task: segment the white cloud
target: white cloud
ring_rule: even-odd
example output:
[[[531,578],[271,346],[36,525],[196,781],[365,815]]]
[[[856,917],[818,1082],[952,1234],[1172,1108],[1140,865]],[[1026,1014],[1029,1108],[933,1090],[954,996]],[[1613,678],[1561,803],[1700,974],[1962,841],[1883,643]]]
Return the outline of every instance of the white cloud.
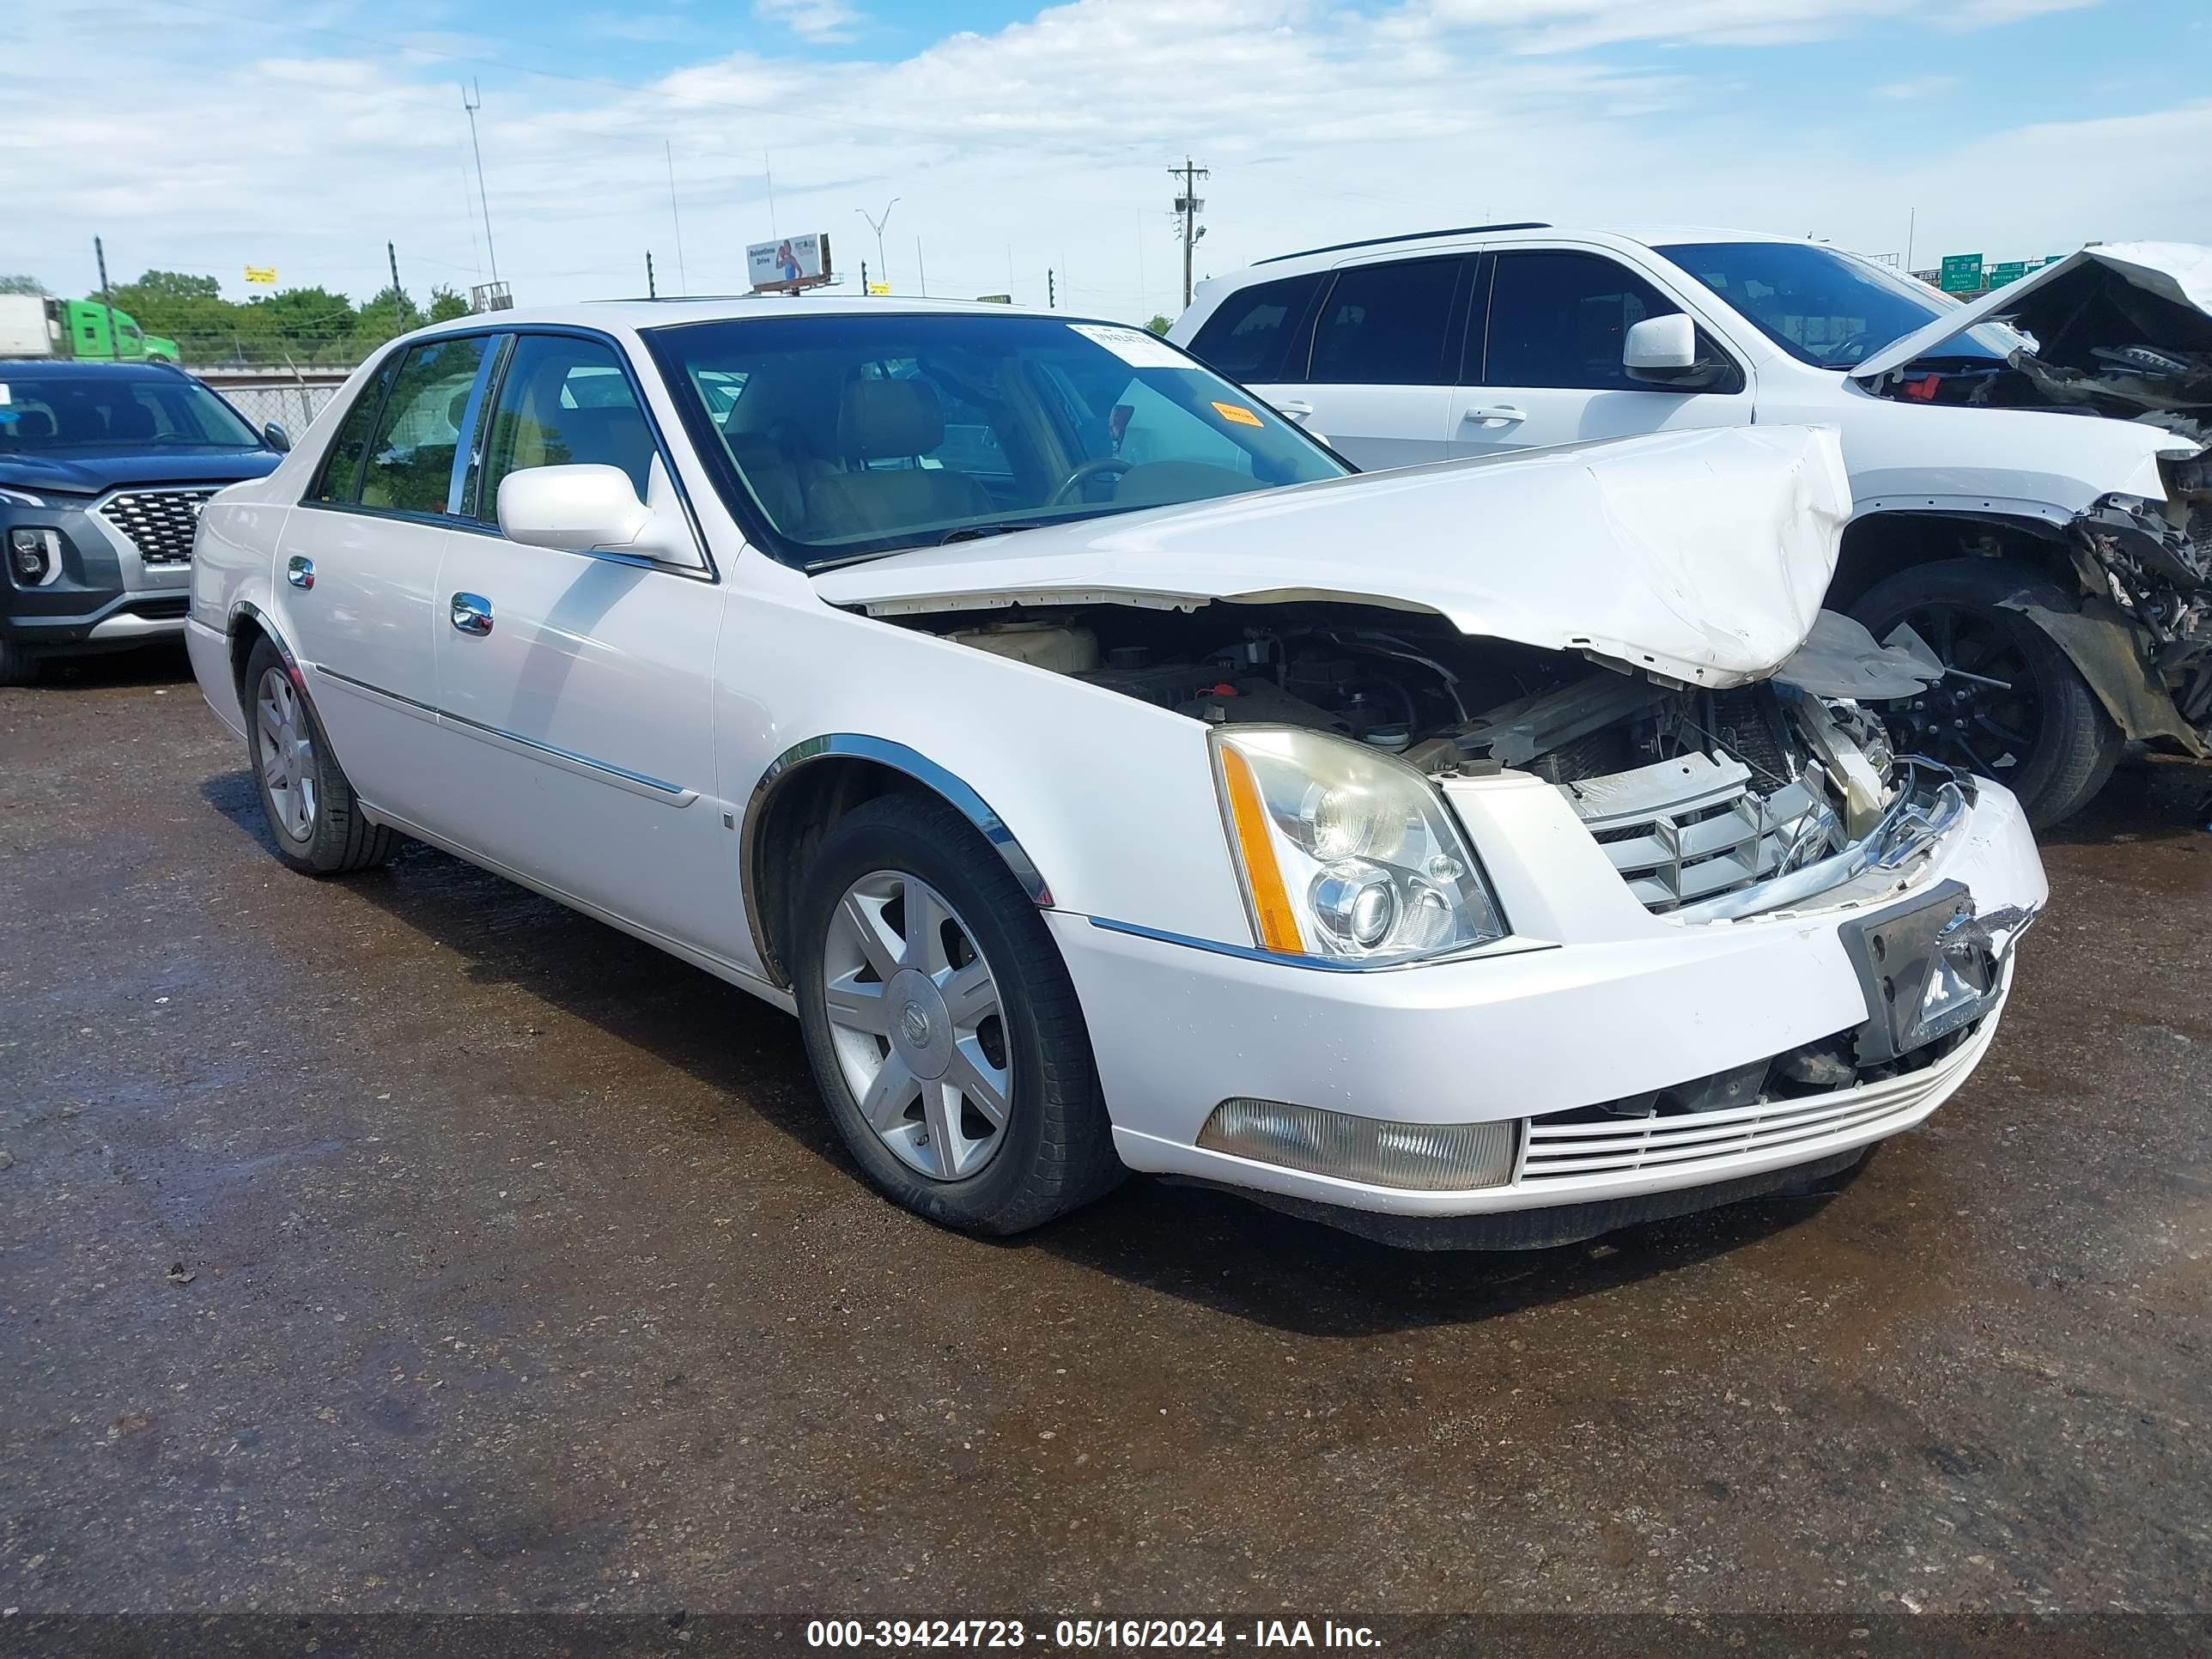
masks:
[[[1959,85],[1958,76],[1951,75],[1931,75],[1877,85],[1872,88],[1873,96],[1890,101],[1918,102],[1948,92]]]
[[[2039,15],[2096,5],[2102,0],[1954,0],[1931,9],[1924,0],[1407,0],[1407,16],[1438,27],[1505,31],[1518,50],[1538,52],[1577,51],[1630,41],[1741,46],[1777,44],[1831,38],[1871,21],[1907,19],[1955,32],[1984,28]]]
[[[754,0],[752,12],[757,20],[780,24],[803,38],[813,41],[836,41],[852,38],[862,19],[860,14],[843,0]]]
[[[1679,221],[1819,233],[1870,252],[1902,251],[1908,213],[1918,210],[1918,254],[1973,248],[2018,256],[2141,234],[2212,241],[2212,178],[2149,158],[2206,154],[2212,104],[1962,138],[1932,123],[1900,147],[1894,117],[1844,98],[1753,131],[1724,93],[1687,70],[1623,70],[1602,52],[1500,50],[1530,28],[1632,25],[1642,11],[1666,11],[1676,28],[1729,29],[1784,9],[1747,0],[1492,0],[1502,29],[1487,34],[1407,10],[1363,15],[1329,0],[1078,0],[990,34],[955,34],[900,62],[835,61],[731,51],[702,20],[702,60],[645,87],[503,72],[497,60],[554,64],[521,46],[411,42],[411,58],[275,21],[254,35],[210,29],[205,11],[143,0],[125,17],[138,48],[107,65],[97,105],[35,95],[82,61],[74,31],[38,9],[0,64],[6,264],[72,293],[90,288],[90,238],[105,235],[112,269],[127,277],[149,266],[215,272],[238,294],[242,264],[276,264],[287,284],[318,283],[365,296],[382,285],[387,237],[413,291],[489,274],[457,81],[483,76],[482,146],[499,268],[523,303],[641,291],[647,248],[663,286],[722,293],[744,285],[743,246],[779,230],[827,229],[846,270],[878,254],[854,209],[903,198],[884,241],[893,285],[915,291],[921,237],[932,292],[1042,298],[1050,266],[1064,305],[1138,319],[1181,301],[1167,169],[1188,153],[1212,169],[1200,275],[1298,246],[1481,219]],[[1841,28],[1889,0],[1808,0],[1795,10]],[[664,141],[673,149],[684,250],[679,280]]]

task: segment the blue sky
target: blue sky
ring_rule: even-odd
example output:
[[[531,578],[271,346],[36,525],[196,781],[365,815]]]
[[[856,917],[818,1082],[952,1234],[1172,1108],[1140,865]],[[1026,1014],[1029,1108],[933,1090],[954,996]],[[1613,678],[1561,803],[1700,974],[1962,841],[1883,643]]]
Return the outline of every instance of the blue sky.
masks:
[[[1660,220],[1811,233],[1871,252],[1900,252],[1917,210],[1916,263],[1960,250],[2016,258],[2129,236],[2212,240],[2211,5],[2202,0],[1401,0],[1347,7],[1304,0],[1081,0],[1067,6],[920,5],[903,0],[549,0],[471,4],[355,0],[104,0],[12,7],[0,21],[0,270],[26,270],[64,293],[89,288],[89,239],[102,234],[120,276],[153,266],[213,272],[240,293],[244,263],[365,295],[381,283],[388,237],[415,291],[489,274],[459,81],[481,84],[484,182],[501,271],[526,302],[639,290],[648,248],[665,287],[715,292],[742,285],[742,246],[775,230],[828,229],[848,271],[876,246],[859,213],[900,198],[883,241],[895,288],[1042,300],[1050,267],[1064,304],[1137,319],[1181,303],[1167,167],[1188,149],[1212,167],[1200,274],[1300,246],[1492,216],[1604,223]],[[91,37],[127,44],[101,55],[98,95],[52,96],[82,82]]]

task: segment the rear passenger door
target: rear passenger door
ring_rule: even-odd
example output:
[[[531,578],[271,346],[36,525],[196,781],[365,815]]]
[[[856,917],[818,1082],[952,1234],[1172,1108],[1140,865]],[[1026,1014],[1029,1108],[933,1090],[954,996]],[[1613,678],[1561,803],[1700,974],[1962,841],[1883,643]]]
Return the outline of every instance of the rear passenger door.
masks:
[[[1338,269],[1319,295],[1302,374],[1261,390],[1279,410],[1301,420],[1362,469],[1394,468],[1447,458],[1463,326],[1463,291],[1471,262],[1457,255],[1361,264]]]
[[[1729,375],[1709,391],[1675,389],[1632,380],[1622,362],[1626,331],[1645,317],[1677,313],[1683,308],[1616,258],[1586,250],[1528,248],[1499,251],[1488,263],[1474,289],[1460,389],[1448,410],[1450,454],[1462,456],[1683,428],[1750,423],[1753,406],[1747,375],[1730,357]],[[1700,330],[1701,357],[1726,358],[1724,349]]]
[[[434,626],[446,770],[468,780],[457,794],[455,837],[468,848],[563,893],[612,911],[668,939],[727,955],[746,937],[730,836],[721,835],[711,739],[713,672],[725,592],[706,560],[689,568],[617,552],[572,553],[510,542],[498,532],[499,483],[527,467],[589,463],[618,467],[645,501],[669,465],[620,348],[609,337],[578,332],[523,331],[514,336],[481,428],[461,504],[466,523],[447,544]]]
[[[468,335],[426,340],[393,356],[367,384],[344,419],[313,486],[286,522],[279,541],[278,627],[308,675],[311,698],[349,781],[370,804],[437,827],[439,805],[422,770],[434,739],[435,600],[460,481],[459,444],[490,359],[489,336]]]

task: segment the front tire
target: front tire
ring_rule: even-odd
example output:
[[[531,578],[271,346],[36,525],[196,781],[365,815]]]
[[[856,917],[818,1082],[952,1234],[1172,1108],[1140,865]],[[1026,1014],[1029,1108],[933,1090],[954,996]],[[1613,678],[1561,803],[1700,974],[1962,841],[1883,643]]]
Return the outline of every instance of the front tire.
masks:
[[[803,876],[794,909],[794,989],[810,1060],[839,1134],[871,1182],[896,1202],[935,1222],[975,1234],[1008,1235],[1036,1227],[1101,1195],[1121,1178],[1086,1032],[1072,981],[1036,906],[966,820],[936,797],[900,793],[867,801],[834,823]]]
[[[36,682],[39,675],[38,659],[22,646],[13,641],[0,639],[0,687],[27,686]]]
[[[295,871],[319,877],[345,874],[386,863],[398,845],[396,832],[373,823],[361,812],[356,798],[309,705],[279,650],[265,637],[256,642],[249,656],[244,682],[243,711],[247,724],[249,755],[265,817],[281,860]]]
[[[2124,738],[2069,658],[2030,617],[2003,603],[2017,598],[2063,611],[2072,602],[2055,586],[1991,560],[1962,558],[1910,568],[1876,584],[1852,606],[1852,615],[1881,640],[1900,623],[1910,623],[1954,673],[1917,698],[1888,704],[1881,709],[1900,751],[1919,753],[2004,783],[2021,800],[2032,826],[2044,830],[2063,822],[2087,805],[2106,783],[2125,745]]]

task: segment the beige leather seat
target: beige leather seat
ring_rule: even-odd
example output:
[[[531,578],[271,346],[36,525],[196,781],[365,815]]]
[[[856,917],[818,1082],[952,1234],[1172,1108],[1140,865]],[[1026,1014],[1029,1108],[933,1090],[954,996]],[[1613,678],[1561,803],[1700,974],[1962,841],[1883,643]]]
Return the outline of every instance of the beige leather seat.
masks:
[[[808,482],[808,534],[813,539],[840,539],[887,534],[908,526],[935,526],[991,514],[994,504],[982,487],[965,473],[917,464],[943,445],[945,416],[935,390],[923,380],[863,380],[848,383],[842,395],[836,428],[837,458],[843,470],[825,472]],[[870,463],[908,459],[917,465],[876,468]]]

